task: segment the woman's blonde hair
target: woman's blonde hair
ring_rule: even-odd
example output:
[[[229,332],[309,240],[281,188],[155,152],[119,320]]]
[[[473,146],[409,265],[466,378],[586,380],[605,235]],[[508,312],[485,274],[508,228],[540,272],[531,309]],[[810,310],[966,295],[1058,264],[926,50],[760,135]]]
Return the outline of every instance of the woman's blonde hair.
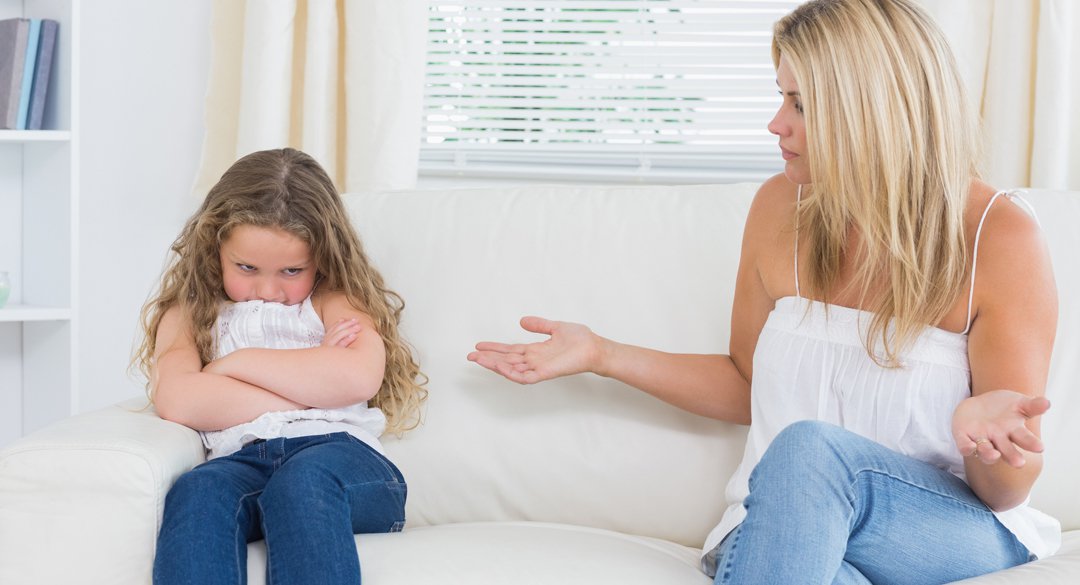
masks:
[[[408,345],[399,335],[398,326],[404,305],[402,298],[385,286],[382,278],[366,256],[338,192],[322,167],[311,156],[290,148],[252,153],[236,161],[213,187],[196,213],[187,222],[174,242],[158,290],[143,307],[140,318],[143,337],[132,363],[151,381],[158,329],[165,311],[178,305],[189,318],[195,342],[203,364],[211,362],[214,354],[212,331],[221,303],[226,300],[218,250],[235,227],[245,225],[285,230],[308,244],[317,272],[318,286],[344,293],[353,307],[371,316],[386,348],[386,365],[382,385],[369,404],[382,409],[387,418],[387,431],[401,433],[419,425],[419,409],[428,392],[423,387],[426,381]]]
[[[797,226],[805,232],[809,250],[808,289],[827,302],[834,291],[852,228],[862,240],[851,260],[857,267],[853,284],[874,314],[864,341],[868,352],[879,363],[892,367],[928,325],[938,324],[960,296],[967,273],[964,214],[971,182],[977,175],[977,127],[955,59],[942,33],[928,14],[912,0],[810,0],[776,23],[772,48],[774,64],[778,67],[781,55],[794,73],[804,110],[811,185],[799,208]]]

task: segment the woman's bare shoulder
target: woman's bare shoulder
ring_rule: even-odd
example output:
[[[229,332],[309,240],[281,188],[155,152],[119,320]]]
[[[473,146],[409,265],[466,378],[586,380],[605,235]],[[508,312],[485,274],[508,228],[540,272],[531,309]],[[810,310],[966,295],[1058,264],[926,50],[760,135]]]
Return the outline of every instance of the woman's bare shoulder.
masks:
[[[1029,253],[1041,248],[1044,242],[1037,218],[1033,216],[1024,203],[1012,195],[1004,195],[994,199],[999,190],[979,179],[973,182],[969,196],[965,218],[967,237],[972,246],[977,236],[980,248],[991,247],[1007,253],[1007,248],[1019,246],[1018,253]]]
[[[778,174],[764,181],[753,198],[750,211],[750,221],[766,222],[774,225],[779,218],[787,218],[785,224],[791,224],[797,196],[798,186],[791,182],[782,174]]]
[[[1046,240],[1038,221],[1028,210],[1024,204],[1009,196],[993,198],[997,191],[985,183],[977,182],[970,197],[967,216],[968,238],[972,249],[977,242],[977,271],[975,289],[976,304],[997,301],[1014,304],[1017,299],[1025,299],[1026,303],[1052,307],[1056,307],[1056,292]]]

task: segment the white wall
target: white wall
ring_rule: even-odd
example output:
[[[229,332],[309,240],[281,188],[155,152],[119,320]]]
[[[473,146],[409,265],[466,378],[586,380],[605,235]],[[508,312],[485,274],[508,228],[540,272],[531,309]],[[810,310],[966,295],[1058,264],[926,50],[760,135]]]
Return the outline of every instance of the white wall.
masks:
[[[197,202],[190,194],[199,159],[203,137],[204,103],[209,67],[210,0],[147,2],[136,0],[94,0],[82,3],[81,44],[81,187],[79,293],[79,358],[80,411],[90,410],[143,393],[142,385],[126,374],[140,307],[156,281],[168,247]]]

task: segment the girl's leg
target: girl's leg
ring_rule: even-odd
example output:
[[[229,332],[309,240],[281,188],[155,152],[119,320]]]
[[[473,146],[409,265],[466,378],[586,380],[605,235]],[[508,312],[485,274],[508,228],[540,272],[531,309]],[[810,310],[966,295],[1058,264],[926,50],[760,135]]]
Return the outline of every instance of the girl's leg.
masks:
[[[354,534],[399,531],[404,523],[405,481],[395,466],[368,446],[344,433],[268,442],[283,449],[284,461],[258,499],[267,551],[267,582],[271,585],[301,584],[306,585],[360,583],[360,570]]]
[[[780,583],[825,585],[836,582],[859,582],[856,573],[877,585],[902,584],[939,584],[996,571],[1028,561],[1029,553],[960,479],[945,471],[900,454],[853,433],[825,423],[805,421],[791,425],[776,437],[751,475],[746,518],[728,539],[736,539],[718,557],[716,584]]]
[[[153,582],[158,585],[174,584],[233,585],[246,583],[247,543],[260,537],[256,499],[272,470],[272,464],[258,457],[258,446],[251,446],[231,456],[211,460],[181,475],[167,494],[161,528],[158,537],[153,572]]]

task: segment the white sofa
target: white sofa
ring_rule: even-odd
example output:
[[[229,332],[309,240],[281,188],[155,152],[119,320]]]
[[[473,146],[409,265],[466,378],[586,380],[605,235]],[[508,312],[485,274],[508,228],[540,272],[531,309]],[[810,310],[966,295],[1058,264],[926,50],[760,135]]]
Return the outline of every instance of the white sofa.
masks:
[[[403,327],[431,381],[424,426],[399,440],[388,436],[384,444],[409,481],[406,530],[400,534],[357,536],[365,584],[708,584],[698,565],[699,547],[725,507],[723,488],[741,455],[746,428],[693,416],[612,381],[588,375],[526,387],[511,384],[464,359],[477,340],[533,340],[516,325],[526,313],[587,323],[604,336],[673,351],[722,353],[727,349],[730,308],[743,223],[756,184],[680,187],[542,187],[349,195],[347,200],[365,244],[390,284],[407,302]],[[195,432],[159,419],[136,400],[70,418],[17,441],[0,455],[0,584],[148,584],[163,499],[174,478],[205,458]],[[969,581],[980,584],[1080,584],[1080,424],[1080,395],[1075,390],[1080,373],[1080,193],[1031,192],[1050,243],[1059,288],[1060,322],[1048,390],[1053,407],[1045,419],[1046,466],[1032,498],[1034,505],[1062,520],[1064,544],[1058,556]],[[264,550],[260,541],[249,546],[250,583],[263,583]]]

